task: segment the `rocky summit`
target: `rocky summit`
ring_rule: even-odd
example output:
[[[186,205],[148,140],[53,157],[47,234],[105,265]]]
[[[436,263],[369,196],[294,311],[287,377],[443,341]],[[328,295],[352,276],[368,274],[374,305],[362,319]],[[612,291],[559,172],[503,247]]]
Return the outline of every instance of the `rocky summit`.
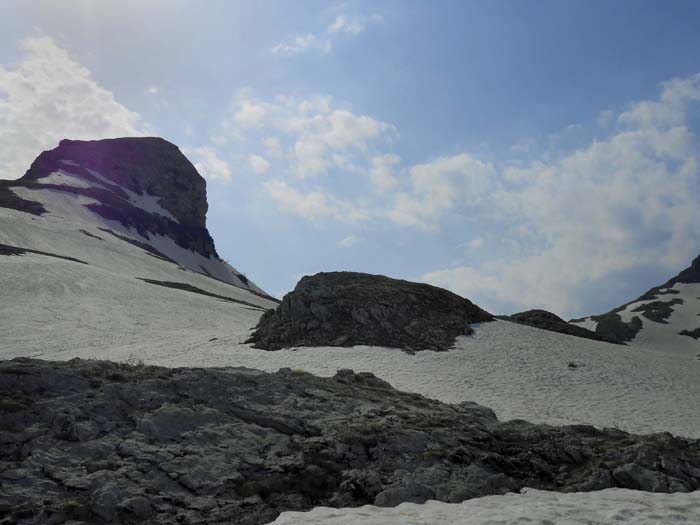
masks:
[[[130,137],[92,141],[62,140],[56,148],[43,152],[37,157],[23,177],[16,181],[4,181],[0,186],[0,205],[39,215],[47,211],[39,204],[19,198],[12,192],[12,188],[49,189],[89,197],[97,201],[85,207],[106,219],[117,221],[127,228],[132,228],[142,235],[154,234],[170,237],[184,248],[197,252],[206,257],[217,256],[213,241],[206,227],[206,214],[208,207],[206,196],[206,182],[177,146],[161,138],[151,137]],[[159,206],[170,216],[150,213],[134,203],[128,192],[138,196],[143,195],[156,198]],[[51,179],[51,175],[68,172],[86,182],[85,186],[68,185]]]
[[[256,348],[271,350],[299,346],[345,346],[366,345],[399,348],[409,352],[424,350],[445,351],[453,345],[456,337],[473,333],[469,324],[494,320],[493,316],[467,300],[451,292],[431,285],[400,280],[378,275],[350,272],[328,272],[302,278],[293,291],[285,295],[280,305],[262,316],[250,340]]]
[[[402,502],[460,502],[470,498],[516,491],[524,487],[566,492],[595,490],[617,487],[656,492],[688,492],[700,489],[700,441],[675,437],[667,433],[641,436],[583,425],[555,427],[518,421],[500,422],[490,409],[468,402],[452,405],[396,390],[371,374],[342,370],[330,379],[284,368],[273,374],[247,369],[173,369],[95,361],[51,362],[27,359],[0,361],[0,523],[206,523],[267,524],[284,510],[308,510],[316,506],[353,507],[368,504],[391,507]]]

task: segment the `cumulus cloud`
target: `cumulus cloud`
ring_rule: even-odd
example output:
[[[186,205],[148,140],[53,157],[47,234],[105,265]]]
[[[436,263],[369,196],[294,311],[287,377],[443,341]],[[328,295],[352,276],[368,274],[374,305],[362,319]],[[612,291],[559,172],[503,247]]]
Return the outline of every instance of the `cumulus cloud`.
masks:
[[[198,172],[209,181],[215,181],[224,183],[229,182],[232,176],[231,170],[227,162],[221,158],[215,149],[211,147],[206,146],[204,147],[187,148],[183,151],[193,163]]]
[[[240,95],[237,100],[237,108],[233,116],[234,122],[244,127],[253,128],[257,128],[263,125],[275,107],[261,101],[249,98],[244,95]]]
[[[245,139],[256,140],[263,144],[269,156],[281,159],[287,171],[301,178],[310,178],[324,174],[334,167],[341,171],[357,172],[364,168],[377,145],[393,140],[397,135],[396,129],[392,126],[369,116],[355,113],[347,108],[334,106],[330,97],[316,96],[301,99],[287,96],[278,96],[271,100],[262,100],[253,96],[248,92],[241,92],[233,101],[231,124],[235,125],[235,133],[242,133]]]
[[[138,114],[128,109],[116,101],[113,94],[95,81],[89,70],[72,59],[68,52],[47,36],[21,40],[19,44],[24,56],[17,64],[9,67],[0,66],[0,178],[17,178],[25,172],[34,158],[43,150],[53,148],[62,138],[79,139],[95,139],[143,134],[143,127]]]
[[[297,35],[272,47],[271,52],[276,55],[296,55],[314,51],[326,55],[332,51],[334,41],[341,36],[356,36],[364,32],[369,24],[383,22],[383,17],[378,14],[367,16],[362,15],[352,16],[342,13],[337,15],[331,24],[327,26],[325,30],[317,33],[309,33],[302,35]]]
[[[300,190],[290,186],[287,182],[280,180],[271,180],[264,184],[265,189],[273,200],[285,211],[313,221],[329,218],[344,222],[356,222],[368,219],[367,212],[349,203],[345,202],[322,190],[316,190],[304,193]]]
[[[271,165],[269,161],[262,157],[254,154],[249,156],[248,160],[252,170],[257,174],[262,175],[266,174],[269,170]]]
[[[410,190],[401,192],[396,195],[393,207],[389,212],[390,219],[405,226],[415,226],[427,231],[435,229],[439,220],[445,213],[458,207],[471,209],[480,204],[489,189],[495,185],[494,167],[467,154],[463,153],[449,157],[442,157],[428,163],[413,166],[409,169],[411,184]]]
[[[700,206],[700,156],[697,145],[697,135],[690,130],[689,122],[700,99],[700,75],[665,83],[659,100],[636,102],[616,117],[620,126],[604,139],[548,162],[540,161],[523,168],[504,170],[503,179],[514,183],[498,187],[487,196],[490,207],[498,210],[505,224],[511,224],[505,233],[519,249],[509,256],[475,268],[469,265],[430,272],[423,276],[426,281],[451,288],[485,304],[508,304],[513,309],[537,306],[547,307],[563,315],[581,314],[581,293],[588,287],[620,272],[646,266],[663,266],[670,272],[683,268],[698,252],[700,237],[697,221]]]
[[[375,189],[379,193],[385,193],[393,189],[399,184],[395,171],[400,162],[400,156],[393,154],[383,154],[373,157],[371,160],[372,166],[370,176]]]

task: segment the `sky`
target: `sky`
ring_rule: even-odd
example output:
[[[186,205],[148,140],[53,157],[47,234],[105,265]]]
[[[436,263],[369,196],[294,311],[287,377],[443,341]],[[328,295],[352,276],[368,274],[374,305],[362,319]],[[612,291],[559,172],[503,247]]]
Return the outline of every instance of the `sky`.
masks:
[[[292,289],[301,276],[321,271],[352,270],[426,282],[453,290],[496,314],[542,307],[567,318],[603,312],[628,301],[687,267],[700,250],[700,3],[694,1],[595,0],[477,1],[236,2],[67,0],[58,2],[4,0],[0,28],[0,178],[19,178],[39,152],[55,147],[59,140],[154,135],[176,143],[208,181],[208,224],[220,255],[271,294],[280,296]]]

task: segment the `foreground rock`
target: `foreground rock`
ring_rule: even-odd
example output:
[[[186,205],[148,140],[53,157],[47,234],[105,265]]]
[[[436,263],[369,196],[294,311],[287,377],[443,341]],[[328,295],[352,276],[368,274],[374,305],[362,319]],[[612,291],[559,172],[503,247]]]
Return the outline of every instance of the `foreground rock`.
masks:
[[[554,314],[544,310],[535,309],[513,314],[509,316],[501,316],[502,319],[521,324],[530,326],[541,329],[588,339],[617,344],[621,344],[620,340],[615,340],[582,327],[570,324]]]
[[[493,320],[493,316],[467,300],[446,290],[425,284],[394,279],[383,276],[351,272],[328,272],[302,278],[292,292],[286,295],[277,309],[264,314],[250,340],[256,348],[271,350],[299,346],[343,346],[366,345],[400,348],[409,351],[432,350],[447,350],[453,345],[456,337],[473,333],[468,324]]]
[[[284,510],[306,510],[316,506],[394,505],[431,499],[452,502],[529,487],[567,492],[619,487],[659,492],[700,490],[700,442],[662,434],[642,436],[584,426],[553,427],[518,421],[500,423],[489,409],[470,403],[449,405],[396,390],[370,374],[342,370],[332,379],[286,369],[274,374],[244,369],[171,369],[77,360],[61,363],[19,359],[0,363],[0,523],[58,523],[66,521],[93,523],[268,523]]]

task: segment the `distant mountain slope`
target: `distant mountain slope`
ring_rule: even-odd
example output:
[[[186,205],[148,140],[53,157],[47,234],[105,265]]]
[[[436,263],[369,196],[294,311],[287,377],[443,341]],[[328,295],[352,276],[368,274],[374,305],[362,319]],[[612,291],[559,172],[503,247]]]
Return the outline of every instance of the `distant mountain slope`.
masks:
[[[55,149],[41,154],[21,180],[0,182],[0,314],[3,349],[13,355],[41,355],[47,352],[93,348],[98,351],[121,348],[138,356],[146,341],[155,344],[165,333],[182,341],[184,347],[212,337],[244,337],[264,310],[275,306],[277,302],[218,256],[204,220],[207,209],[205,182],[177,147],[157,137],[86,142],[64,141]]]
[[[663,349],[700,351],[700,255],[693,260],[690,266],[663,284],[651,289],[635,300],[625,304],[605,314],[571,320],[570,323],[592,330],[601,335],[619,341]]]

